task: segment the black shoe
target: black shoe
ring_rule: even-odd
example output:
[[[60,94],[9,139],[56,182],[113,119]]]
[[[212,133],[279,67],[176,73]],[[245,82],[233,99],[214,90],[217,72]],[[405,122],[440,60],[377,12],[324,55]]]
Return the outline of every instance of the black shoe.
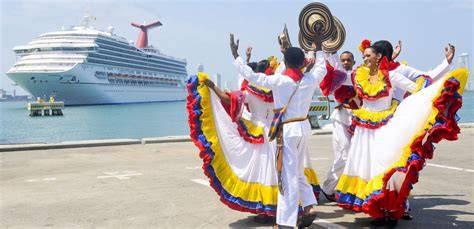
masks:
[[[405,212],[402,217],[403,220],[412,220],[413,218],[409,213]]]
[[[321,191],[325,197],[329,202],[336,202],[336,199],[334,194],[330,195],[326,194],[321,188]]]
[[[264,224],[266,224],[271,223],[275,221],[275,217],[262,214],[260,214],[258,215],[254,217],[253,216],[253,221],[257,223]]]
[[[397,225],[398,221],[397,219],[393,218],[387,218],[386,221],[386,225],[390,227],[395,227]]]
[[[298,225],[298,228],[301,228],[308,227],[312,225],[314,220],[316,219],[316,215],[303,215],[301,218],[301,219]]]
[[[385,225],[385,218],[383,217],[379,218],[374,218],[371,222],[370,221],[371,225],[376,226],[381,226]]]

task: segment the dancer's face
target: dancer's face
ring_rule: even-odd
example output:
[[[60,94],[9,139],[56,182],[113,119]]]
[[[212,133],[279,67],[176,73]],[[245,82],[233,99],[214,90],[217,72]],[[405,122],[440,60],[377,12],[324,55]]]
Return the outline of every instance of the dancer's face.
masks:
[[[367,67],[371,68],[376,67],[381,57],[381,54],[377,54],[374,50],[375,49],[370,48],[366,48],[364,52],[364,58],[363,56],[364,61],[364,65]]]
[[[340,60],[344,69],[348,71],[352,70],[353,66],[355,63],[355,61],[353,55],[350,53],[344,53],[340,55]]]

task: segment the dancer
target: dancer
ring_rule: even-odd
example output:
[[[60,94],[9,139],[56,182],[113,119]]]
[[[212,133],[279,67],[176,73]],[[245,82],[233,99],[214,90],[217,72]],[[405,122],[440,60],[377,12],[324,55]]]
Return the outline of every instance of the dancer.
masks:
[[[335,201],[335,188],[339,178],[343,171],[347,157],[347,153],[350,145],[351,135],[348,131],[351,124],[352,116],[351,107],[348,105],[352,102],[339,101],[331,115],[333,130],[332,142],[334,154],[334,161],[328,172],[325,180],[322,185],[322,191],[328,201]],[[354,55],[348,51],[344,51],[340,56],[340,63],[336,63],[339,61],[331,61],[333,66],[341,66],[343,71],[348,76],[352,73],[353,67],[355,63]],[[352,81],[351,83],[350,77],[347,77],[342,87],[335,92],[339,93],[343,91],[343,90],[353,92]]]
[[[307,182],[303,175],[303,156],[307,151],[307,139],[310,133],[310,128],[307,116],[313,93],[326,73],[323,54],[320,41],[314,44],[318,51],[316,53],[316,62],[312,71],[304,74],[300,70],[304,65],[304,52],[298,48],[289,48],[285,50],[284,58],[286,69],[282,74],[276,74],[270,77],[253,72],[244,62],[238,53],[238,39],[236,44],[231,34],[231,50],[235,59],[234,64],[239,73],[248,81],[257,85],[272,89],[275,108],[284,108],[277,111],[280,115],[284,112],[282,121],[283,121],[282,131],[278,133],[278,141],[282,146],[282,160],[281,189],[278,194],[277,219],[277,224],[281,227],[293,227],[297,224],[298,208],[298,202],[301,200],[305,215],[315,217],[316,213],[315,206],[317,202],[311,192],[311,188]],[[312,66],[308,66],[307,71],[311,70]]]
[[[243,81],[239,91],[226,92],[217,87],[203,72],[195,76],[191,76],[187,85],[189,94],[187,106],[192,140],[200,150],[200,156],[204,161],[203,169],[211,184],[223,203],[235,210],[259,214],[258,220],[266,221],[270,219],[261,215],[276,216],[278,186],[275,159],[276,145],[275,141],[270,142],[267,137],[273,114],[273,96],[271,90]],[[319,191],[319,185],[316,174],[309,164],[309,160],[305,157],[304,170],[305,178],[311,186],[311,193],[316,199]],[[250,62],[251,50],[247,51],[247,58],[249,63],[256,71],[269,73],[274,72],[268,67],[277,67],[267,60],[257,62]]]
[[[417,85],[399,73],[400,64],[392,61],[393,48],[384,41],[379,41],[364,48],[364,65],[357,68],[352,78],[357,96],[364,100],[361,108],[353,111],[354,134],[352,138],[346,165],[337,185],[336,199],[341,207],[357,211],[362,211],[375,218],[377,223],[385,221],[394,224],[405,212],[406,200],[413,185],[417,182],[419,172],[423,167],[426,159],[433,158],[433,144],[445,139],[450,140],[456,140],[459,130],[456,119],[456,111],[460,108],[462,101],[461,95],[467,78],[467,70],[463,69],[456,70],[445,75],[429,86],[428,80],[417,80]],[[392,99],[394,95],[394,88],[399,88],[413,93],[400,103]]]
[[[322,186],[323,195],[330,201],[335,201],[334,193],[338,180],[344,169],[350,144],[350,140],[352,136],[349,132],[352,121],[352,109],[357,107],[360,102],[355,95],[350,75],[352,74],[354,63],[355,65],[354,55],[348,51],[344,51],[340,56],[340,63],[334,60],[329,63],[334,66],[342,66],[342,70],[348,74],[348,77],[341,87],[335,91],[335,97],[338,102],[331,116],[333,123],[333,148],[335,156],[334,162],[328,172],[327,177]],[[445,58],[442,63],[432,70],[426,72],[415,69],[406,65],[401,65],[394,70],[412,80],[415,81],[421,76],[425,77],[430,76],[434,79],[438,79],[443,76],[452,69],[452,60],[454,56],[454,46],[449,44],[445,51]],[[393,51],[392,58],[393,60],[400,55],[403,43],[399,40],[397,45]],[[401,101],[406,92],[398,88],[394,88],[394,98]],[[405,219],[411,219],[411,216],[404,214]],[[366,43],[367,41],[362,42]]]

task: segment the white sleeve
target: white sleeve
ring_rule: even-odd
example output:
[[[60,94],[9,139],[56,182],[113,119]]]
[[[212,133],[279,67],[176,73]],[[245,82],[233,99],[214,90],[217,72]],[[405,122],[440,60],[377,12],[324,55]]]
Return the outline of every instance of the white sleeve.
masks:
[[[234,66],[240,75],[246,79],[251,83],[256,85],[272,89],[273,88],[279,84],[280,77],[276,77],[279,75],[271,75],[267,76],[266,74],[262,73],[256,73],[246,64],[245,63],[243,59],[240,56],[234,60]]]
[[[430,71],[429,71],[427,75],[429,76],[435,81],[439,79],[449,72],[450,70],[451,72],[454,68],[454,66],[453,61],[450,65],[446,59],[444,59],[444,61],[434,69]]]
[[[352,77],[352,72],[348,72],[343,70],[341,70],[347,74],[345,75],[347,75],[345,80],[342,85],[351,86],[353,86]]]
[[[408,78],[403,75],[399,73],[394,71],[389,71],[390,81],[392,85],[405,91],[413,92],[416,88],[416,84]]]
[[[341,70],[343,70],[342,65],[342,63],[340,61],[339,55],[336,53],[332,54],[327,54],[327,59],[330,65],[334,67],[334,69]]]
[[[454,68],[453,63],[449,64],[445,58],[444,61],[439,65],[435,68],[429,71],[422,71],[409,66],[405,66],[404,68],[403,75],[407,77],[407,78],[411,80],[415,80],[419,75],[427,75],[429,76],[435,81],[439,79]]]
[[[244,79],[239,73],[238,75],[238,89],[240,89],[244,80]]]
[[[315,80],[318,85],[323,79],[327,72],[326,67],[325,60],[325,56],[323,52],[321,51],[317,51],[316,54],[316,61],[314,66],[310,73]]]
[[[244,98],[244,103],[248,104],[249,99],[249,95],[247,90],[245,90],[244,92],[243,90]]]

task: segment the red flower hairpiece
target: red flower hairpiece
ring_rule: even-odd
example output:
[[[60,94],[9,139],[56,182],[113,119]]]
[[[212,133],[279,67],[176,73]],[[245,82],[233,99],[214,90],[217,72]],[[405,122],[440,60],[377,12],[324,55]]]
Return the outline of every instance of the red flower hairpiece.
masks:
[[[364,39],[359,46],[359,50],[363,53],[364,53],[365,49],[371,46],[371,41],[367,39]]]

